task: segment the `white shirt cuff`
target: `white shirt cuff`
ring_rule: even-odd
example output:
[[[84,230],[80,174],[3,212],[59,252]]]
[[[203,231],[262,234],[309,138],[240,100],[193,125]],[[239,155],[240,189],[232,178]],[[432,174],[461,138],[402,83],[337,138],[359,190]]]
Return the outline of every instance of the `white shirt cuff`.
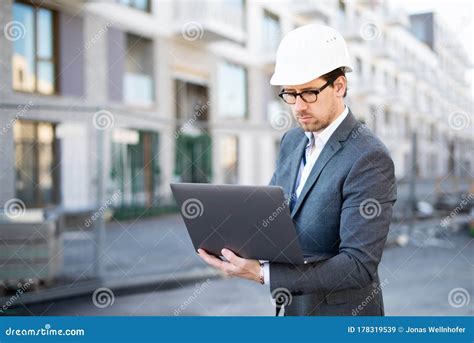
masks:
[[[262,262],[263,264],[263,269],[264,281],[264,285],[269,285],[270,283],[270,271],[269,262],[264,260],[259,260],[261,264]]]

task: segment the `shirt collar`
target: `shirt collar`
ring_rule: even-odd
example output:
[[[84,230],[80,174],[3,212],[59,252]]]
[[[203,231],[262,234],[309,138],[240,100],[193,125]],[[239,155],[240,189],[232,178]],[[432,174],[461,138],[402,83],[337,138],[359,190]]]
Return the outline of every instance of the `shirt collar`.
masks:
[[[320,133],[312,132],[305,132],[305,134],[309,140],[311,135],[312,133],[313,135],[316,143],[320,142],[324,145],[325,145],[334,132],[342,122],[347,116],[349,112],[348,108],[346,105],[342,113],[327,127],[321,132]]]

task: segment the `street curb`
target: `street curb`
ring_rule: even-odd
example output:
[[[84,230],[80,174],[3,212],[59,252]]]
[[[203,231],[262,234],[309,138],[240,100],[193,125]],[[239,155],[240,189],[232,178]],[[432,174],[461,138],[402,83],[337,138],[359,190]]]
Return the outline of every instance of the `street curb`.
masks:
[[[133,294],[156,290],[170,289],[196,282],[208,279],[214,279],[222,276],[214,269],[205,267],[203,268],[195,268],[188,271],[170,274],[157,275],[152,277],[136,277],[124,280],[94,280],[81,282],[72,287],[66,285],[29,293],[27,292],[20,295],[9,307],[13,308],[21,305],[34,304],[56,301],[84,296],[92,293],[99,288],[107,288],[113,291],[115,295]],[[15,295],[0,297],[0,306],[8,304]]]

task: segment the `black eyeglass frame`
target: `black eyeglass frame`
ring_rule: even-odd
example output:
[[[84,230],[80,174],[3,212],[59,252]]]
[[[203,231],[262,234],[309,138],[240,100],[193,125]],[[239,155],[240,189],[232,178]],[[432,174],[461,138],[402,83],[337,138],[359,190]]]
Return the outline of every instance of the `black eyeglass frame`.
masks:
[[[333,83],[337,78],[329,80],[324,84],[324,85],[319,88],[311,89],[298,93],[290,91],[284,91],[282,90],[278,95],[282,100],[284,102],[287,104],[294,105],[296,102],[298,96],[300,96],[303,101],[307,103],[314,103],[317,101],[319,93],[321,93],[324,89],[333,84]],[[315,95],[315,100],[313,101],[306,101],[303,95],[305,93],[309,93]],[[294,96],[294,102],[288,102],[284,99],[284,95],[287,95],[285,94],[289,94]]]

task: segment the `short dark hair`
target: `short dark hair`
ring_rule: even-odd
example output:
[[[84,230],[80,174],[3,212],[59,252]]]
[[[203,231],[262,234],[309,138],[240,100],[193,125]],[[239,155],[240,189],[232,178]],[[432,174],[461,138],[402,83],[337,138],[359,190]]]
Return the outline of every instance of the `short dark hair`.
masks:
[[[321,76],[321,78],[327,82],[327,81],[331,80],[335,81],[339,76],[344,76],[345,78],[345,74],[344,67],[340,67],[333,70],[332,71]],[[347,77],[346,79],[346,88],[343,97],[346,97],[347,93]],[[333,87],[333,84],[331,83],[330,87]]]

